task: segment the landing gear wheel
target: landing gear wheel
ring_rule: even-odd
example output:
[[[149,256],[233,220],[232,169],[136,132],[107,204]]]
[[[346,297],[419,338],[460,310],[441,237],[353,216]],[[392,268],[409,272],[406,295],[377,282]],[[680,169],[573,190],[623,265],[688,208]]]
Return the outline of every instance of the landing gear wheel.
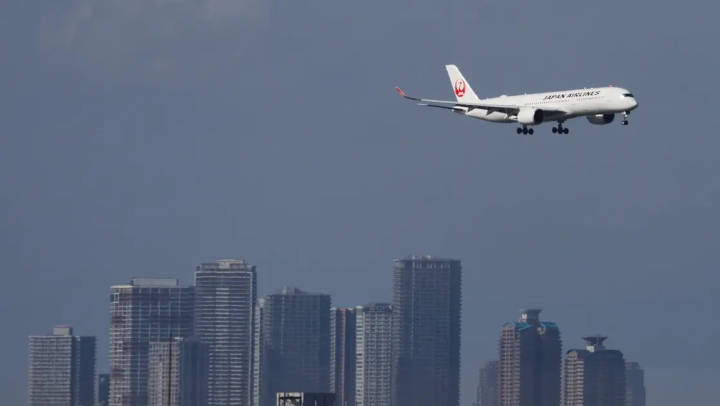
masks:
[[[568,134],[569,133],[569,129],[567,128],[563,128],[563,132],[564,134]]]
[[[526,135],[528,134],[528,132],[527,128],[523,128],[522,131],[523,134]]]
[[[534,129],[530,128],[529,130],[528,128],[528,132],[531,136],[534,132]]]
[[[622,125],[626,125],[625,126],[629,124],[628,120],[623,120],[622,123]]]
[[[552,127],[552,133],[557,133],[558,131],[559,130],[555,127]]]
[[[518,127],[516,131],[518,133],[516,134],[521,134],[522,132],[522,128]]]

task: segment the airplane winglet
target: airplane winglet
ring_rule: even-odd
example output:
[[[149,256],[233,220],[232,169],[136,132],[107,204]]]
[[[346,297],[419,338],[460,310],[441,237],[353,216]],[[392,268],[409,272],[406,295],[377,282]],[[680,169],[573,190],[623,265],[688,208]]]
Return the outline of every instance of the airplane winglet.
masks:
[[[398,87],[395,88],[396,90],[402,97],[407,98],[409,97]]]

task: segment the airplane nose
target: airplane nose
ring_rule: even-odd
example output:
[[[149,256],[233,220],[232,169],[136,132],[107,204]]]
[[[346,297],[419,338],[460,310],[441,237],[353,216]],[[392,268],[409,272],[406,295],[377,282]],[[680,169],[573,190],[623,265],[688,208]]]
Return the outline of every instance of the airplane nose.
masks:
[[[631,102],[631,110],[633,110],[638,107],[638,102],[633,98]]]

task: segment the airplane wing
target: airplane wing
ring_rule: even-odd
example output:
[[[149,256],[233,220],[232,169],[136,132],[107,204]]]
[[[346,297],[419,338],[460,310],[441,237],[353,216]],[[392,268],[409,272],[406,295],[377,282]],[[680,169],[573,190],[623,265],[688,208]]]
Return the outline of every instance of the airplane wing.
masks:
[[[520,110],[520,106],[509,104],[499,104],[478,102],[462,103],[455,101],[449,101],[425,99],[411,97],[407,95],[398,87],[396,87],[396,91],[404,98],[421,102],[419,105],[431,107],[444,108],[454,110],[458,110],[459,107],[464,108],[468,111],[479,108],[488,111],[488,113],[495,112],[501,112],[510,115],[517,115]],[[550,108],[542,108],[542,110],[549,113],[564,114],[565,110]],[[428,104],[427,103],[449,104],[454,107],[441,106]]]
[[[438,108],[464,112],[469,111],[466,109],[459,105],[455,106],[449,106],[435,105],[423,103],[418,103],[418,105],[423,106]]]

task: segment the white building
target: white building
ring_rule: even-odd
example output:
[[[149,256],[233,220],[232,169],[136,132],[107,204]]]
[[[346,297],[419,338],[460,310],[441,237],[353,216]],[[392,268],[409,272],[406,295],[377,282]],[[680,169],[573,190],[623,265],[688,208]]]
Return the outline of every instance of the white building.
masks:
[[[110,360],[110,406],[148,406],[149,350],[151,342],[166,342],[178,337],[184,338],[192,336],[195,299],[193,286],[180,286],[177,279],[132,279],[129,285],[112,286],[111,291]]]
[[[95,363],[96,359],[96,337],[92,336],[84,337],[74,336],[72,327],[66,326],[56,326],[52,335],[34,336],[29,337],[30,352],[29,361],[29,382],[28,393],[30,406],[92,406],[94,402]]]
[[[356,406],[390,406],[392,398],[392,306],[388,303],[372,303],[365,306],[356,306],[356,399]]]
[[[256,267],[241,259],[224,259],[201,264],[195,273],[196,287],[196,300],[195,331],[198,338],[208,345],[209,367],[208,406],[250,406],[253,398],[253,384],[254,316],[257,297],[257,280]]]

